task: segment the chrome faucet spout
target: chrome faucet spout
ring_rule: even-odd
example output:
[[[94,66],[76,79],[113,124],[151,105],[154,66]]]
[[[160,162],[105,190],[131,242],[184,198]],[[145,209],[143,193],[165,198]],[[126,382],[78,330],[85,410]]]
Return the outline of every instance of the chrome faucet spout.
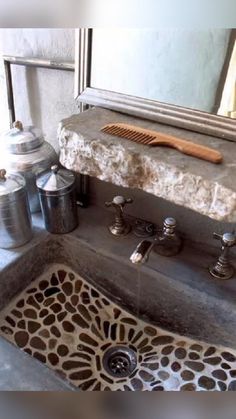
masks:
[[[130,258],[131,262],[135,264],[140,264],[144,263],[148,261],[149,255],[152,249],[156,244],[156,239],[152,240],[154,241],[144,240],[141,242],[139,244],[135,250],[132,254]]]

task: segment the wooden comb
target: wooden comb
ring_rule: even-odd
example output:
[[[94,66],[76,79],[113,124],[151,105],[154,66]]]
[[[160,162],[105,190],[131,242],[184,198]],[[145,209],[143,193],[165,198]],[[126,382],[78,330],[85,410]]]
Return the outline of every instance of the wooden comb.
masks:
[[[109,124],[103,127],[101,131],[108,134],[120,137],[142,144],[153,146],[166,146],[174,148],[183,153],[201,159],[214,163],[221,163],[223,159],[221,153],[211,148],[207,147],[185,140],[172,136],[154,131],[122,123],[112,123],[114,124]]]

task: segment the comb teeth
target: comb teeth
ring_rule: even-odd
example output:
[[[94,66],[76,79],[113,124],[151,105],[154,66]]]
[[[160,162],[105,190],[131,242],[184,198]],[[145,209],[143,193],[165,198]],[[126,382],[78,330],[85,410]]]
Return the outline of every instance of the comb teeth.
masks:
[[[101,131],[111,135],[118,136],[141,144],[145,144],[148,145],[151,141],[155,139],[155,137],[151,135],[141,132],[137,129],[133,129],[127,128],[113,124],[112,125],[108,125],[102,128]]]

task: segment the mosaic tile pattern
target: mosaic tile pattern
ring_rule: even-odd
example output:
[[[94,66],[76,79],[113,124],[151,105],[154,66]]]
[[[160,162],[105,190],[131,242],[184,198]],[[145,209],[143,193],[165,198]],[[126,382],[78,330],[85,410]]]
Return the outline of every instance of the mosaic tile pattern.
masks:
[[[170,333],[137,319],[112,303],[75,273],[62,265],[53,265],[47,273],[37,279],[0,314],[0,334],[8,340],[58,373],[63,377],[82,390],[111,390],[132,391],[136,390],[161,391],[193,391],[197,390],[210,391],[217,391],[236,390],[236,352],[230,349],[212,346]],[[130,347],[137,354],[138,366],[128,378],[114,378],[103,369],[103,357],[107,350],[117,345]]]

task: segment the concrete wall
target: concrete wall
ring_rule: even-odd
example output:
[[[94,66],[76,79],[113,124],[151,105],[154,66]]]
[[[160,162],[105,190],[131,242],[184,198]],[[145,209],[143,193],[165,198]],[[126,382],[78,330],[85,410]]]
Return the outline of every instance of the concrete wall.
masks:
[[[57,127],[60,120],[73,113],[78,113],[78,108],[74,100],[74,73],[54,70],[26,68],[19,66],[12,66],[13,81],[16,112],[16,117],[21,120],[25,124],[33,124],[43,129],[46,139],[58,149],[57,134]],[[36,57],[66,61],[74,61],[74,30],[70,29],[0,29],[0,57],[4,54],[8,55]],[[9,125],[4,74],[2,60],[0,63],[0,90],[1,94],[0,105],[0,130],[8,129]]]

